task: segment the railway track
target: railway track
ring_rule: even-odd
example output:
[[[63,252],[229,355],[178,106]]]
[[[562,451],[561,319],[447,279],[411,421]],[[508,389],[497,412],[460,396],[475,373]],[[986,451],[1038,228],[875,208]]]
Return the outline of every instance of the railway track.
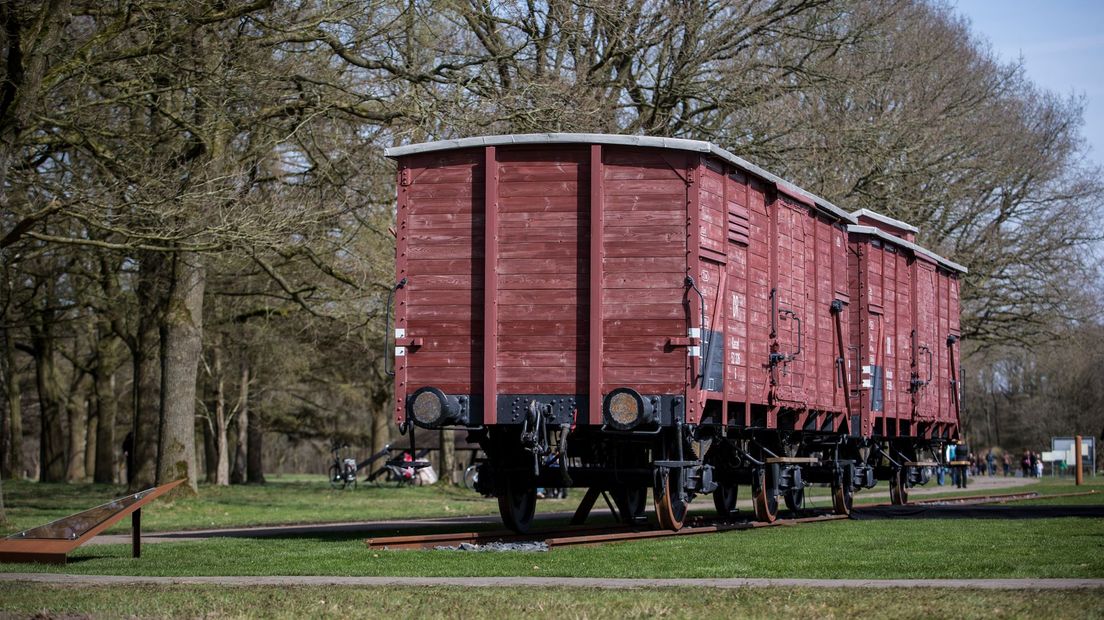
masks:
[[[921,505],[959,505],[982,504],[1001,503],[1034,499],[1047,499],[1095,495],[1098,491],[1092,490],[1082,492],[1042,495],[1036,492],[1026,492],[997,495],[987,495],[934,498],[912,501],[908,504]]]
[[[538,530],[525,534],[519,534],[506,530],[409,535],[368,538],[365,543],[371,549],[406,550],[433,549],[445,547],[454,548],[464,544],[481,545],[491,543],[542,543],[548,548],[594,545],[625,541],[695,535],[798,525],[848,519],[845,515],[819,514],[779,520],[772,523],[749,521],[733,522],[701,517],[695,519],[679,530],[614,524],[603,526],[579,526]],[[1032,492],[925,499],[913,501],[911,505],[962,505],[1000,503],[1025,500],[1093,495],[1095,491],[1047,495]],[[887,506],[892,504],[875,504],[874,506]]]

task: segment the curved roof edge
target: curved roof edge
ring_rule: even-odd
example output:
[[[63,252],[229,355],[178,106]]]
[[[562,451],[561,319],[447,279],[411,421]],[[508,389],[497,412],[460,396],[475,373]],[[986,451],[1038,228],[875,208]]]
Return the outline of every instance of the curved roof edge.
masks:
[[[911,232],[915,234],[919,234],[919,229],[912,225],[900,220],[864,208],[852,212],[852,215],[859,218],[864,216],[905,231]]]
[[[883,240],[908,249],[929,259],[948,269],[959,272],[964,274],[969,273],[968,269],[964,266],[949,260],[923,247],[888,233],[876,227],[860,225],[852,225],[848,226],[848,233],[867,234],[878,237]]]
[[[386,157],[393,158],[429,152],[478,147],[508,145],[585,143],[672,149],[712,154],[772,183],[798,198],[805,198],[819,208],[850,224],[856,224],[858,220],[851,213],[816,195],[809,192],[710,142],[689,139],[609,134],[573,133],[544,133],[540,134],[510,134],[437,141],[387,148],[383,151]]]

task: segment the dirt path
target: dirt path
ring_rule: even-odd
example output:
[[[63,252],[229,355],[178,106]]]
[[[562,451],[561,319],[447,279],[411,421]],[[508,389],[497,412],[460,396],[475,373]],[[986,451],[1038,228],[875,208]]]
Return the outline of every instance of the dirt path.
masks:
[[[255,538],[286,536],[305,536],[323,534],[393,534],[400,530],[423,528],[451,528],[501,524],[499,515],[472,516],[317,524],[303,525],[254,526],[247,527],[144,533],[142,537],[143,543],[184,542],[199,541],[220,537]],[[1034,484],[1038,480],[1030,478],[972,477],[969,487],[962,492],[966,495],[977,495]],[[571,499],[553,503],[558,510],[536,514],[537,522],[570,518],[573,512],[564,512],[563,508],[573,509],[582,493],[577,493]],[[100,535],[85,544],[128,544],[132,541],[129,534]],[[933,481],[929,486],[910,490],[910,496],[914,497],[954,491],[950,486],[936,486]],[[883,484],[880,490],[866,491],[856,495],[856,499],[888,499],[889,495]],[[811,498],[807,502],[810,507],[830,507],[830,501],[827,497]],[[712,506],[711,499],[704,497],[695,502],[695,506]],[[751,509],[750,499],[738,501],[738,508]],[[600,509],[596,506],[593,514],[608,514],[608,509]]]
[[[617,589],[667,587],[701,587],[727,589],[772,587],[831,588],[928,588],[1042,590],[1104,588],[1104,579],[786,579],[764,579],[742,578],[718,579],[611,579],[536,577],[365,577],[343,576],[249,576],[227,577],[147,577],[79,575],[36,573],[0,574],[0,583],[13,582],[75,586],[146,585],[171,586],[211,585],[248,587],[337,586],[381,587],[386,586],[521,587],[559,587]]]

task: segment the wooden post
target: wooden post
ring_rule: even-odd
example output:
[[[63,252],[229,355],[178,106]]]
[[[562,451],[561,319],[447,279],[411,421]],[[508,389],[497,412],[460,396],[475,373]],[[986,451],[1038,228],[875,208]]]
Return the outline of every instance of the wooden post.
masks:
[[[1082,446],[1082,437],[1079,435],[1074,437],[1075,453],[1075,483],[1078,487],[1083,484]]]
[[[141,509],[139,508],[132,513],[132,558],[140,558],[141,554]]]

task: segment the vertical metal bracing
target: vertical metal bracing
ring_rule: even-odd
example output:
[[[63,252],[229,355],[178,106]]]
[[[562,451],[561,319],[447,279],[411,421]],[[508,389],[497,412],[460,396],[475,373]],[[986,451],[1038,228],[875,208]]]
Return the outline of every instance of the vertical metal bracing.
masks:
[[[497,382],[498,322],[497,318],[498,290],[497,261],[498,255],[497,217],[498,207],[498,166],[495,146],[485,148],[484,252],[483,351],[483,392],[484,422],[490,424],[497,423]]]
[[[743,320],[745,328],[744,335],[745,343],[743,359],[745,386],[743,397],[744,403],[743,419],[742,423],[745,428],[751,426],[751,409],[753,389],[753,371],[751,349],[751,324],[753,297],[752,280],[752,242],[750,238],[752,222],[756,216],[752,202],[752,186],[753,180],[749,177],[745,177],[743,185],[744,193],[744,204],[747,210],[749,233],[748,244],[745,250],[744,295],[744,302],[745,310]]]
[[[396,226],[396,283],[408,277],[407,253],[408,249],[410,200],[409,189],[412,174],[410,169],[406,163],[401,163],[398,170],[397,184],[398,188]],[[394,338],[396,345],[393,351],[386,351],[386,355],[396,355],[394,368],[396,420],[401,423],[405,421],[405,397],[408,375],[408,361],[406,357],[397,355],[398,349],[397,342],[399,338]],[[401,333],[405,338],[407,325],[407,311],[408,291],[403,287],[395,290],[393,304],[395,320],[394,324],[395,336]]]
[[[958,419],[961,414],[961,405],[959,392],[960,384],[959,374],[954,353],[954,347],[959,339],[951,334],[947,339],[950,385],[954,409],[954,419]]]
[[[846,364],[846,343],[842,323],[842,316],[845,306],[840,300],[834,300],[832,307],[832,316],[834,324],[837,344],[838,364],[838,374],[841,378],[841,386],[844,396],[844,408],[847,415],[843,425],[853,433],[858,429],[851,428],[852,405],[851,406],[849,379]]]
[[[687,155],[685,177],[687,188],[687,230],[686,234],[687,244],[687,275],[697,281],[701,278],[700,239],[700,200],[699,189],[695,182],[701,162],[699,157]],[[705,361],[702,356],[705,333],[704,328],[705,315],[699,311],[696,322],[695,304],[689,303],[689,327],[698,329],[698,355],[687,359],[687,378],[685,400],[685,414],[687,422],[696,423],[701,413],[700,403],[694,396],[697,385],[697,378],[703,374]]]
[[[728,391],[731,384],[729,370],[728,315],[728,301],[730,296],[727,290],[727,276],[730,268],[729,263],[731,259],[731,245],[728,239],[729,235],[725,234],[722,239],[726,262],[719,267],[722,271],[722,283],[718,290],[718,301],[721,307],[719,330],[722,348],[721,411],[721,421],[722,435],[726,432],[728,424]],[[722,202],[721,207],[722,216],[727,220],[729,207],[729,195],[728,166],[722,166],[720,173]]]
[[[604,266],[603,226],[604,222],[602,146],[595,144],[590,147],[589,182],[590,186],[589,204],[590,210],[589,287],[589,360],[588,364],[589,378],[588,418],[591,424],[601,424],[603,399],[602,390],[603,324],[602,281]]]

